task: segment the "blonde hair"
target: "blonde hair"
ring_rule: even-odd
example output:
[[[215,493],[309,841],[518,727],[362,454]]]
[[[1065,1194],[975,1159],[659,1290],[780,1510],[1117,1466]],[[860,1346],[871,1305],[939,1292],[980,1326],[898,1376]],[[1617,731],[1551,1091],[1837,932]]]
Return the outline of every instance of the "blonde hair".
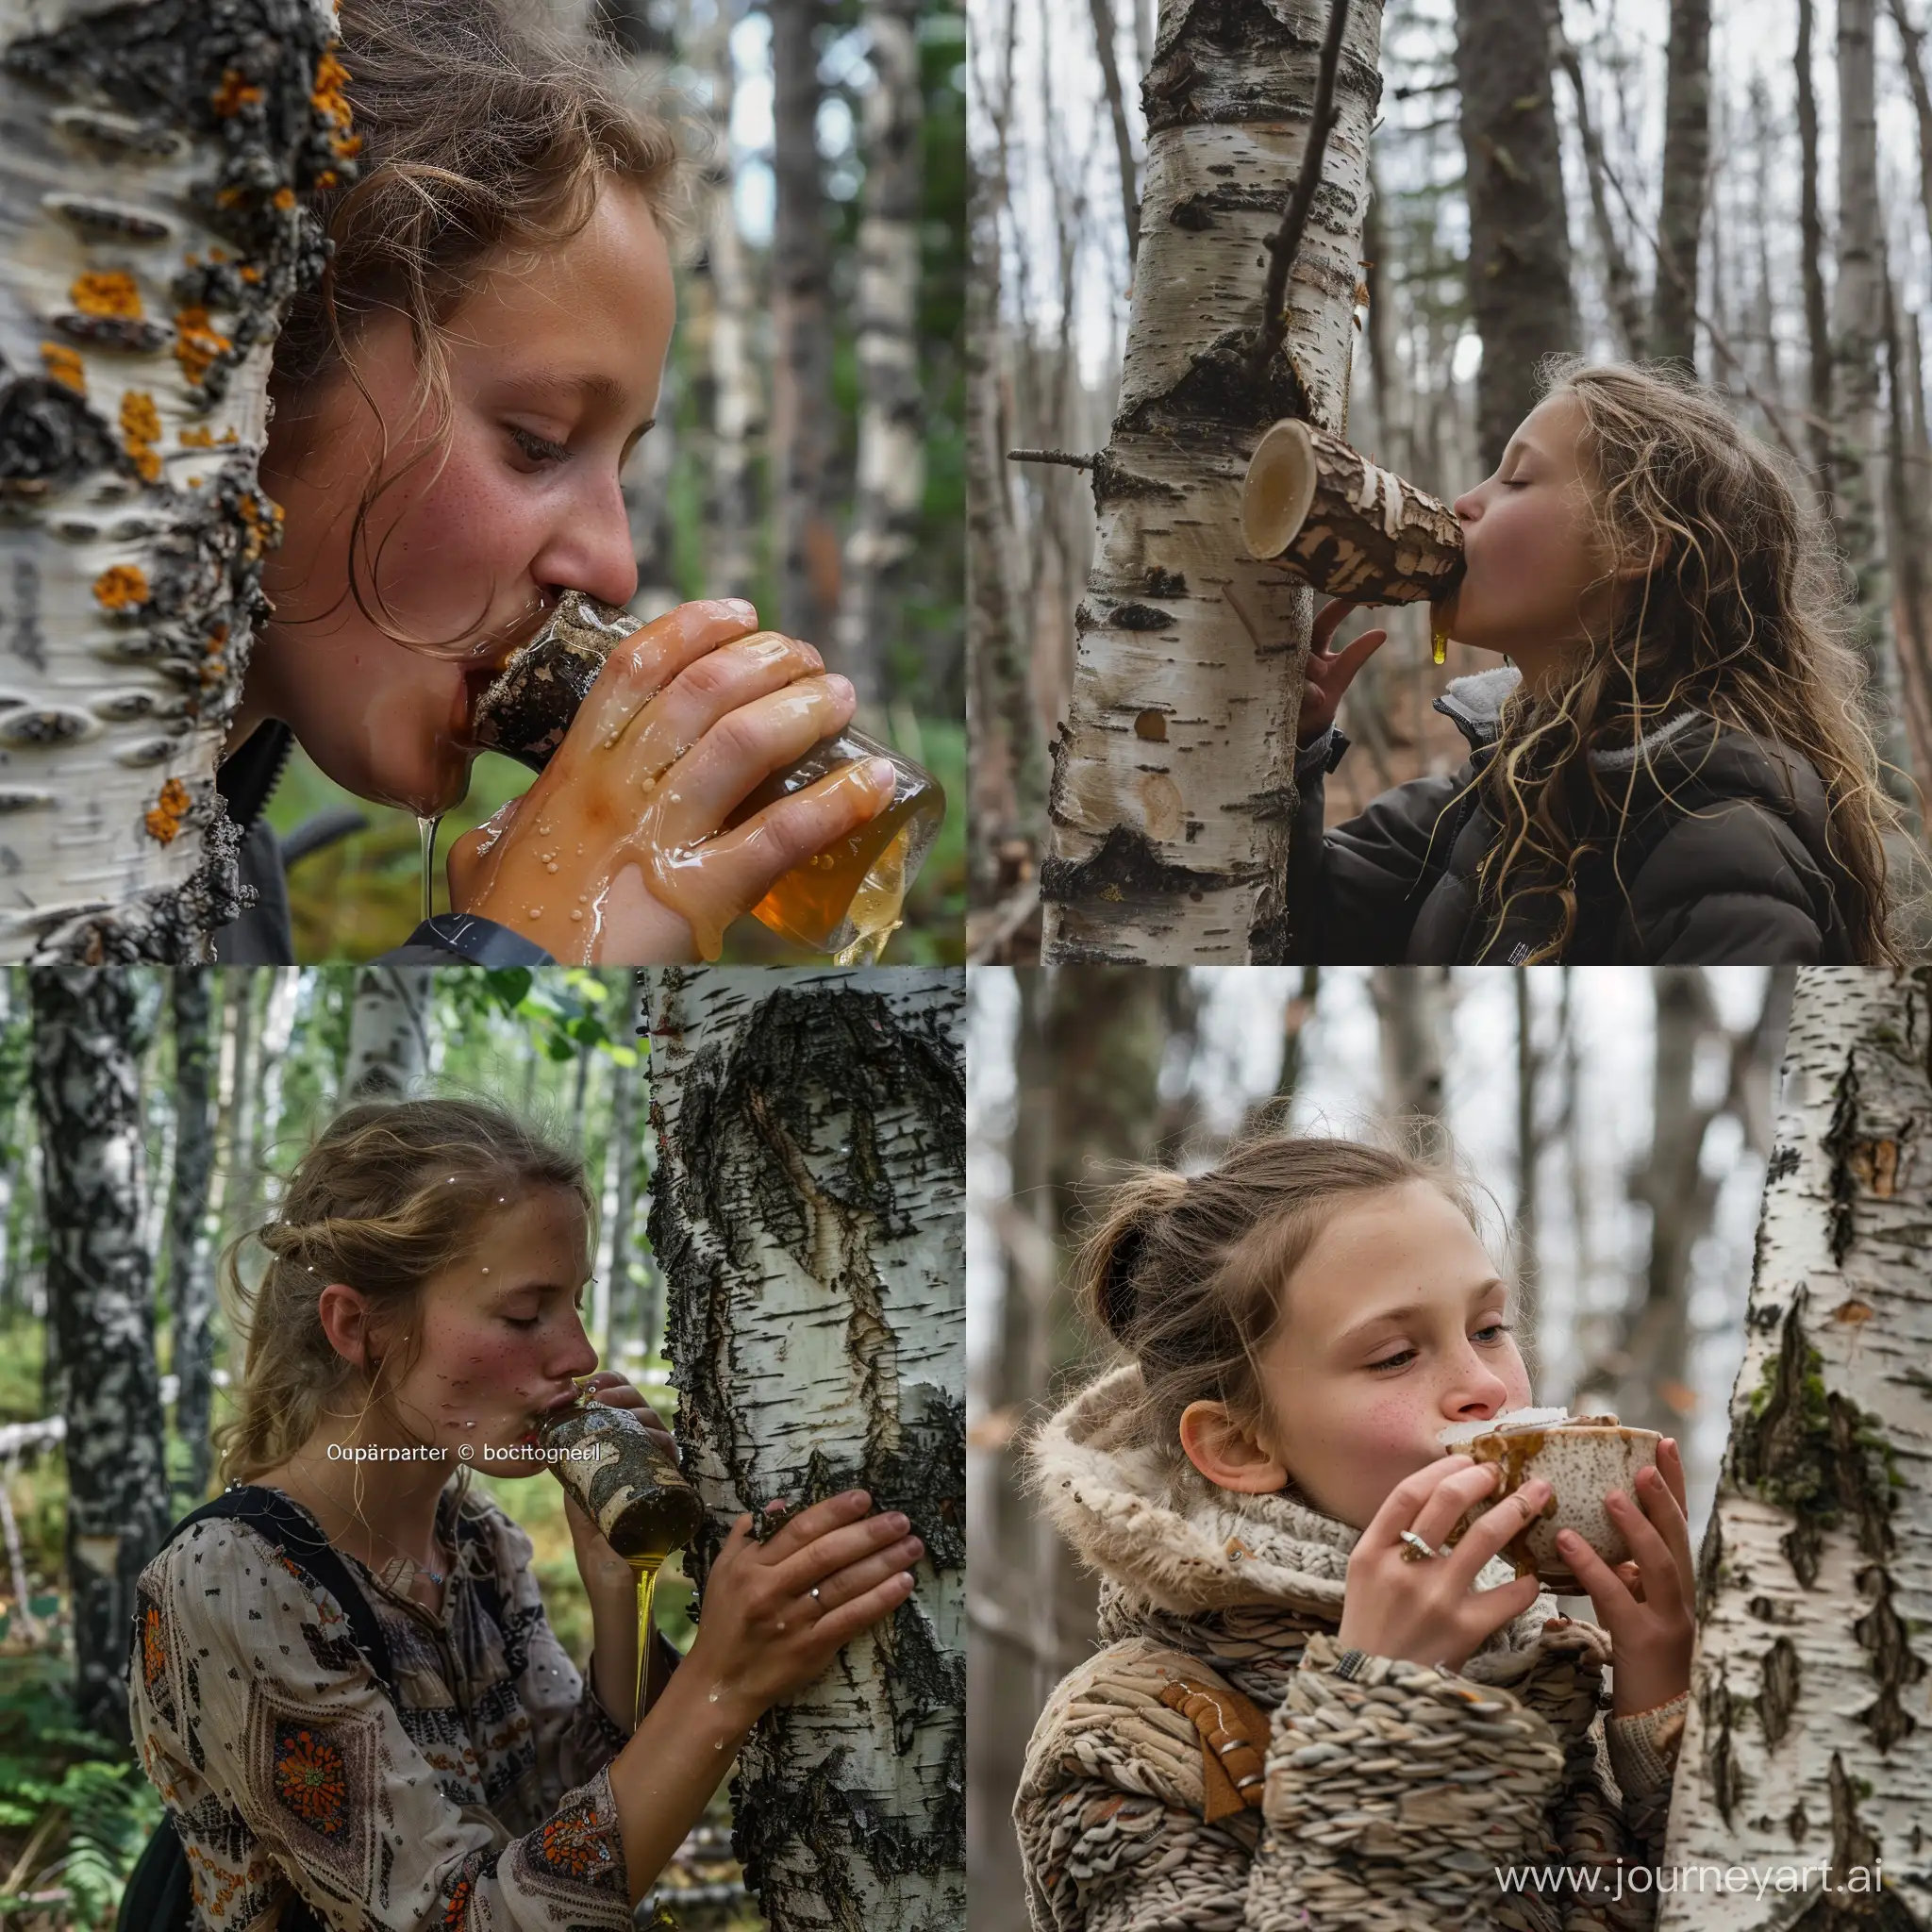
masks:
[[[1477,874],[1493,942],[1519,898],[1554,900],[1554,934],[1530,959],[1558,959],[1577,924],[1579,870],[1592,854],[1613,873],[1638,768],[1607,779],[1589,760],[1591,750],[1627,747],[1687,708],[1803,756],[1816,771],[1827,797],[1826,844],[1840,873],[1831,887],[1858,964],[1901,962],[1889,930],[1883,831],[1897,814],[1877,785],[1878,759],[1865,708],[1866,665],[1849,639],[1848,602],[1833,541],[1797,468],[1741,427],[1716,393],[1673,365],[1593,365],[1564,356],[1542,364],[1543,394],[1573,396],[1586,420],[1581,452],[1607,578],[1621,563],[1648,558],[1649,569],[1565,690],[1552,696],[1519,687],[1504,707],[1498,748],[1481,783],[1500,830]]]
[[[1476,1187],[1455,1167],[1403,1146],[1337,1137],[1265,1132],[1238,1142],[1213,1170],[1190,1176],[1154,1166],[1134,1166],[1108,1191],[1099,1222],[1075,1257],[1072,1280],[1080,1307],[1140,1368],[1143,1391],[1122,1419],[1122,1438],[1158,1448],[1177,1470],[1186,1457],[1179,1444],[1180,1415],[1197,1399],[1223,1403],[1236,1425],[1266,1441],[1271,1428],[1257,1359],[1286,1315],[1288,1283],[1334,1213],[1352,1201],[1417,1182],[1436,1188],[1480,1235]],[[1426,1142],[1420,1124],[1412,1136],[1418,1148]]]
[[[496,1208],[513,1192],[552,1187],[573,1193],[594,1226],[595,1203],[580,1158],[551,1144],[507,1112],[474,1100],[426,1099],[358,1104],[337,1113],[309,1146],[290,1176],[277,1218],[229,1241],[222,1256],[218,1281],[231,1333],[244,1350],[232,1415],[212,1431],[222,1483],[242,1483],[286,1461],[359,1391],[364,1417],[420,1358],[419,1306],[425,1282],[477,1251]],[[400,1358],[391,1348],[368,1371],[340,1356],[320,1324],[319,1296],[331,1281],[354,1286],[370,1305],[373,1329],[407,1341]],[[252,1296],[242,1285],[239,1251],[253,1237],[268,1251],[269,1264]]]
[[[358,153],[355,166],[313,205],[331,244],[321,284],[295,298],[276,342],[271,384],[278,414],[308,415],[318,391],[345,374],[377,420],[383,451],[358,505],[348,550],[348,589],[363,617],[393,641],[429,649],[457,641],[409,638],[392,625],[378,580],[383,545],[371,554],[367,521],[375,502],[424,461],[446,462],[455,428],[446,352],[450,318],[508,258],[564,242],[590,224],[607,178],[639,189],[668,242],[680,243],[690,231],[693,175],[680,123],[665,112],[677,99],[664,92],[650,110],[634,104],[613,75],[625,63],[583,25],[530,0],[341,0],[341,58]],[[436,411],[435,434],[401,466],[386,475],[391,431],[355,365],[354,343],[362,325],[380,313],[402,313],[409,325],[419,376],[406,428]],[[359,558],[378,609],[372,611],[358,568]]]

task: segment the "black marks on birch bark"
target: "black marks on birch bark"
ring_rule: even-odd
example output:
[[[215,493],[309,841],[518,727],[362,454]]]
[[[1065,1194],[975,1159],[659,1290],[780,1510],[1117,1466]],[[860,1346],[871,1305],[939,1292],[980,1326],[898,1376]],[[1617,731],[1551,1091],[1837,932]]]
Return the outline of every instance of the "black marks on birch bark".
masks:
[[[1909,1626],[1894,1607],[1894,1584],[1890,1571],[1875,1563],[1861,1571],[1857,1581],[1861,1591],[1874,1599],[1873,1608],[1853,1624],[1854,1635],[1867,1654],[1878,1694],[1873,1704],[1857,1714],[1883,1753],[1910,1736],[1918,1725],[1904,1703],[1904,1693],[1926,1675],[1927,1664],[1911,1649]]]
[[[8,382],[0,393],[0,502],[26,503],[57,493],[103,470],[137,476],[132,461],[84,401],[66,387],[39,377],[25,377]]]
[[[1158,47],[1141,88],[1149,136],[1165,128],[1204,123],[1308,121],[1313,108],[1315,66],[1322,37],[1293,34],[1262,0],[1197,0]],[[1337,92],[1364,95],[1373,107],[1381,97],[1382,75],[1344,48],[1337,74]],[[1283,55],[1300,54],[1307,72],[1291,81],[1279,73]],[[1285,201],[1285,187],[1275,208]]]
[[[1144,835],[1124,824],[1115,824],[1095,854],[1079,862],[1050,857],[1041,870],[1041,897],[1066,905],[1102,897],[1111,902],[1143,900],[1153,911],[1160,908],[1160,902],[1180,895],[1224,890],[1238,881],[1219,874],[1174,865],[1162,860]],[[1133,959],[1109,959],[1096,963],[1134,963]]]
[[[1823,1144],[1830,1159],[1831,1206],[1828,1210],[1830,1241],[1834,1262],[1841,1266],[1854,1238],[1854,1206],[1856,1189],[1852,1152],[1857,1131],[1859,1087],[1855,1052],[1848,1053],[1838,1085],[1832,1118]]]
[[[30,554],[21,554],[15,558],[12,575],[13,608],[8,637],[8,650],[37,672],[46,671],[45,639],[41,626],[41,575],[38,562]]]
[[[1183,430],[1198,435],[1204,425],[1245,433],[1260,430],[1284,417],[1313,418],[1314,412],[1307,393],[1285,351],[1271,360],[1259,384],[1253,379],[1251,361],[1257,335],[1253,329],[1232,329],[1216,338],[1169,391],[1144,400],[1120,414],[1114,425],[1114,438]],[[1252,445],[1250,438],[1243,434],[1240,453],[1244,459]],[[1235,452],[1232,439],[1227,453],[1231,458]]]
[[[1788,1637],[1779,1636],[1760,1661],[1761,1682],[1757,1703],[1766,1748],[1774,1748],[1790,1731],[1791,1715],[1798,1703],[1801,1673],[1798,1650]]]
[[[1734,1812],[1743,1794],[1743,1774],[1736,1757],[1732,1730],[1733,1700],[1721,1664],[1713,1671],[1707,1669],[1696,1689],[1703,1724],[1705,1767],[1711,1792],[1727,1825],[1735,1823]]]

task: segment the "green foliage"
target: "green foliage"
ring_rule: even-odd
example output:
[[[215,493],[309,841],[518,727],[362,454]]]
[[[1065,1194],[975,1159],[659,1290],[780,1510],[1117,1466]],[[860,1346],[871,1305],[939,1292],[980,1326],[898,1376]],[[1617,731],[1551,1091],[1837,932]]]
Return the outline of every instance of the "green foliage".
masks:
[[[64,1678],[69,1666],[52,1655],[30,1660],[9,1659],[9,1679],[0,1689],[0,1857],[10,1871],[24,1852],[32,1852],[21,1882],[23,1892],[64,1887],[70,1895],[65,1921],[89,1930],[112,1924],[127,1875],[163,1814],[160,1798],[125,1748],[76,1727]],[[0,1912],[47,1909],[19,1896],[0,1894]]]

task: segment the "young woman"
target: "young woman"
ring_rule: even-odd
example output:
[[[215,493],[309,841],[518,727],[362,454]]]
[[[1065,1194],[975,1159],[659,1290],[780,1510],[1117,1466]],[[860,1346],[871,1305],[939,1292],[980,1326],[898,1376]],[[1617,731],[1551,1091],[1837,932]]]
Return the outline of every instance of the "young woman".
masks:
[[[189,1859],[197,1924],[238,1931],[299,1900],[337,1932],[625,1927],[764,1709],[819,1676],[844,1642],[906,1600],[922,1546],[902,1516],[874,1514],[863,1491],[819,1502],[757,1542],[741,1516],[708,1575],[699,1637],[631,1729],[638,1624],[633,1574],[573,1503],[569,1521],[595,1629],[590,1684],[584,1684],[547,1624],[526,1534],[450,1470],[541,1476],[544,1463],[516,1455],[545,1410],[573,1399],[581,1376],[604,1402],[643,1410],[638,1391],[596,1364],[579,1318],[592,1202],[581,1165],[491,1108],[425,1100],[346,1108],[296,1166],[277,1219],[258,1232],[273,1258],[252,1305],[244,1305],[232,1247],[224,1260],[224,1291],[246,1351],[232,1421],[216,1433],[224,1480],[278,1491],[347,1562],[387,1641],[394,1699],[378,1684],[331,1591],[308,1585],[253,1526],[223,1519],[190,1525],[142,1572],[128,1690],[142,1763],[172,1812]]]
[[[340,26],[361,176],[320,197],[315,210],[335,243],[328,276],[296,301],[275,346],[263,484],[286,513],[263,582],[275,612],[257,638],[220,780],[261,904],[215,939],[223,963],[287,963],[292,957],[279,862],[262,812],[294,741],[350,792],[436,817],[466,791],[475,699],[557,593],[572,588],[620,605],[636,591],[636,566],[619,475],[654,415],[675,310],[667,237],[677,232],[684,172],[671,127],[630,108],[609,81],[610,56],[515,0],[343,0]],[[450,855],[451,917],[419,932],[399,959],[674,961],[694,958],[692,926],[715,930],[757,903],[774,879],[871,817],[891,795],[882,760],[849,765],[721,834],[743,796],[851,718],[854,695],[808,643],[761,631],[747,602],[685,605],[622,647],[559,752],[525,796]]]
[[[1655,1915],[1646,1877],[1660,1850],[1692,1656],[1692,1574],[1680,1456],[1669,1438],[1637,1495],[1606,1499],[1635,1557],[1615,1571],[1573,1537],[1563,1551],[1602,1622],[1574,1623],[1496,1555],[1549,1494],[1536,1482],[1484,1514],[1453,1547],[1445,1536],[1493,1486],[1496,1470],[1441,1452],[1439,1430],[1528,1404],[1531,1383],[1509,1326],[1509,1291],[1477,1236],[1465,1187],[1405,1157],[1344,1140],[1263,1138],[1246,1141],[1208,1174],[1144,1171],[1121,1186],[1078,1264],[1081,1299],[1129,1358],[1076,1395],[1035,1440],[1031,1472],[1041,1508],[1101,1579],[1101,1653],[1061,1681],[1035,1727],[1014,1811],[1038,1932],[1144,1932],[1182,1924],[1272,1932],[1310,1925],[1632,1926]],[[1605,1662],[1615,1679],[1607,1724],[1597,1723]]]
[[[1347,683],[1388,633],[1372,629],[1337,654],[1326,646],[1348,605],[1332,604],[1318,617],[1300,721],[1301,814],[1291,850],[1290,893],[1301,958],[1353,962],[1883,963],[1893,960],[1881,832],[1892,823],[1865,717],[1863,660],[1846,642],[1835,553],[1799,485],[1708,390],[1669,371],[1571,362],[1554,364],[1546,396],[1512,438],[1496,474],[1454,504],[1465,536],[1467,574],[1441,618],[1457,640],[1508,656],[1512,664],[1454,681],[1438,703],[1472,746],[1457,773],[1400,785],[1324,836],[1322,780],[1347,742],[1331,725]]]

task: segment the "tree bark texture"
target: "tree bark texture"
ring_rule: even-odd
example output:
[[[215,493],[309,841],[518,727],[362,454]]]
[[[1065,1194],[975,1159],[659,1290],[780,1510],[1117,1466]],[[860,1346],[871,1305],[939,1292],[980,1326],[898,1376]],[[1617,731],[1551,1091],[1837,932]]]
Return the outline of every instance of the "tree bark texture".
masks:
[[[433,970],[428,968],[363,966],[356,974],[346,1062],[340,1091],[341,1106],[360,1101],[406,1098],[428,1068],[433,998]]]
[[[913,555],[924,492],[924,401],[918,360],[917,309],[920,286],[923,98],[918,42],[919,0],[869,0],[865,14],[874,83],[866,102],[864,205],[858,238],[858,357],[861,395],[853,525],[845,544],[840,630],[841,659],[862,709],[876,717],[888,697],[888,645],[904,633],[905,569]]]
[[[1699,1566],[1699,1641],[1668,1843],[1672,1863],[1766,1866],[1830,1861],[1836,1887],[1882,1857],[1885,1901],[1842,1890],[1805,1913],[1806,1925],[1923,1924],[1932,1919],[1932,1848],[1923,1828],[1932,1779],[1932,1725],[1924,1721],[1932,1619],[1932,1494],[1924,1446],[1932,1434],[1932,1384],[1923,1368],[1932,1339],[1923,1264],[1932,1178],[1924,1140],[1932,1122],[1932,989],[1927,974],[1799,969],[1747,1315],[1746,1352],[1731,1398],[1731,1438]],[[1663,1899],[1658,1930],[1791,1924],[1792,1902],[1707,1890]]]
[[[1839,208],[1832,329],[1835,519],[1841,546],[1857,580],[1857,637],[1871,677],[1869,695],[1881,754],[1894,768],[1905,763],[1901,696],[1892,636],[1890,570],[1886,553],[1880,495],[1880,372],[1883,355],[1886,267],[1878,180],[1874,0],[1840,0],[1838,21],[1840,111]],[[1899,795],[1905,782],[1902,774],[1887,772],[1888,789]]]
[[[734,1846],[773,1932],[874,1927],[940,1932],[964,1919],[964,1635],[963,974],[957,970],[797,974],[672,968],[655,980],[651,1108],[660,1148],[650,1232],[667,1281],[681,1454],[711,1513],[688,1563],[698,1590],[732,1520],[781,1497],[801,1505],[861,1485],[880,1508],[902,1508],[926,1545],[916,1591],[885,1624],[853,1641],[824,1677],[761,1721],[738,1760]]]
[[[1447,968],[1375,968],[1371,976],[1371,994],[1378,1017],[1384,1109],[1397,1121],[1425,1123],[1433,1138],[1445,1113],[1444,1045],[1452,1037],[1454,989]]]
[[[612,1061],[610,1079],[610,1158],[613,1170],[612,1205],[606,1231],[611,1318],[610,1334],[625,1342],[646,1340],[643,1309],[633,1274],[634,1231],[640,1180],[643,1165],[641,1108],[639,1104],[645,1078],[642,1034],[648,994],[642,969],[629,974],[625,984],[624,1041],[638,1043],[641,1062],[628,1068]]]
[[[1091,475],[1097,519],[1095,556],[1080,608],[1070,714],[1056,744],[1049,805],[1054,854],[1042,868],[1043,958],[1051,963],[1274,962],[1288,955],[1284,893],[1296,730],[1312,600],[1305,586],[1247,556],[1240,532],[1241,481],[1263,430],[1291,415],[1343,434],[1371,125],[1379,97],[1380,0],[1354,0],[1340,62],[1334,129],[1290,288],[1286,340],[1257,381],[1250,373],[1267,254],[1304,157],[1328,8],[1324,0],[1163,0],[1154,61],[1141,88],[1148,126],[1140,243],[1117,414]]]
[[[1651,353],[1661,358],[1677,358],[1694,368],[1700,242],[1708,175],[1710,134],[1709,66],[1710,0],[1672,0],[1667,64],[1664,143],[1658,232],[1658,257],[1653,297]]]
[[[1924,60],[1924,29],[1914,25],[1904,0],[1890,0],[1890,10],[1901,42],[1902,63],[1913,104],[1918,129],[1921,196],[1928,231],[1932,234],[1932,88],[1928,88]]]
[[[354,167],[329,8],[317,0],[161,0],[108,7],[0,0],[0,863],[9,882],[0,959],[205,959],[207,934],[240,910],[236,843],[214,786],[220,749],[242,691],[264,550],[277,540],[281,511],[257,486],[272,341],[290,296],[322,266],[321,234],[299,198],[328,173]]]
[[[1832,346],[1823,270],[1824,230],[1819,196],[1819,120],[1812,64],[1813,0],[1798,0],[1798,31],[1794,60],[1796,110],[1800,138],[1800,255],[1807,328],[1808,391],[1807,445],[1820,486],[1829,492],[1832,474]]]
[[[1470,225],[1468,273],[1471,305],[1484,350],[1477,378],[1477,441],[1482,461],[1494,469],[1516,427],[1538,401],[1537,367],[1543,356],[1578,349],[1581,327],[1574,300],[1546,15],[1549,0],[1457,0],[1457,59]]]
[[[152,1267],[140,1232],[142,1170],[134,987],[125,970],[48,965],[32,971],[33,1070],[46,1194],[49,1309],[62,1363],[67,1478],[66,1557],[72,1596],[77,1723],[106,1738],[129,1739],[125,1683],[136,1580],[171,1522],[154,1332]]]
[[[214,1145],[214,1124],[211,1110],[211,992],[223,984],[221,976],[200,968],[175,968],[172,990],[176,1129],[173,1178],[169,1205],[167,1273],[173,1328],[173,1368],[177,1379],[174,1427],[191,1453],[190,1496],[196,1503],[206,1495],[211,1469],[210,1439],[213,1284],[208,1210]]]
[[[823,15],[822,0],[789,0],[772,10],[774,111],[775,210],[772,258],[774,342],[771,454],[778,554],[779,625],[791,634],[819,641],[830,636],[839,600],[840,541],[830,509],[832,337],[831,247],[815,129],[823,92],[815,30]]]

